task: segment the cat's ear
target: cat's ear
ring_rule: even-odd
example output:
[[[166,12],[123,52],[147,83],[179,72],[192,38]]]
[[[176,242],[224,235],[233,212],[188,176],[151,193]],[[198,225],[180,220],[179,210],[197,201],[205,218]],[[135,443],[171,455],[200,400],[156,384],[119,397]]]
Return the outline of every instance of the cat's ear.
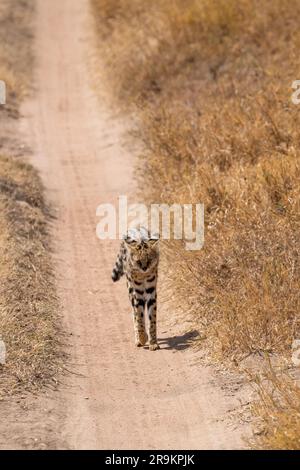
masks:
[[[137,245],[137,241],[132,239],[128,234],[127,234],[123,236],[123,239],[126,245],[132,248],[136,247]]]
[[[159,242],[159,235],[155,236],[157,235],[155,235],[149,239],[148,244],[152,247],[157,247]]]

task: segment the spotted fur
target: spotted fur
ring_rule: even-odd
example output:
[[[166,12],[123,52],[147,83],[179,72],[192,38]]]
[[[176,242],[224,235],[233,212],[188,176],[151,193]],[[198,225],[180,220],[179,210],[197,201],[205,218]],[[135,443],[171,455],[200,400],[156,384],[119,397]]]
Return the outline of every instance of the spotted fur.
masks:
[[[135,344],[138,346],[144,346],[148,340],[145,325],[145,312],[147,311],[149,322],[149,346],[150,350],[155,350],[159,349],[157,341],[157,328],[156,324],[157,306],[157,294],[156,290],[159,255],[158,244],[158,238],[151,238],[149,232],[143,228],[129,231],[122,241],[117,260],[112,272],[112,280],[116,283],[124,274],[126,277],[130,303],[132,307],[134,324],[135,338]]]

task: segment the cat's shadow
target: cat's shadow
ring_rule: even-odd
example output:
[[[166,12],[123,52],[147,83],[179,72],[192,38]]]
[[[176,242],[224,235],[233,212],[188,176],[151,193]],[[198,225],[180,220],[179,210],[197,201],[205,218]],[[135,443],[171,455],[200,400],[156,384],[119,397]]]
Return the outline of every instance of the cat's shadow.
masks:
[[[189,348],[192,344],[199,336],[199,332],[196,330],[192,330],[182,335],[177,335],[172,337],[162,338],[158,339],[158,344],[159,342],[160,349],[173,350],[183,350]]]

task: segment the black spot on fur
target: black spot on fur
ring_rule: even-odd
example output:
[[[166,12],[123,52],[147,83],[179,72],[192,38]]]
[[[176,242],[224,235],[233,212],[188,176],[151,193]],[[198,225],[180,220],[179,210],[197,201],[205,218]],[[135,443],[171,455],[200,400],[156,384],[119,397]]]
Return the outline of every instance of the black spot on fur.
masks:
[[[147,303],[148,310],[153,304],[155,304],[156,300],[154,299],[150,299]]]
[[[146,291],[147,294],[151,294],[155,291],[155,287],[150,287],[152,288],[147,288]]]
[[[144,291],[143,290],[135,289],[135,292],[139,294],[139,295],[143,295],[144,293]]]
[[[153,282],[155,280],[156,276],[151,277],[153,278],[147,279],[147,282]]]
[[[136,304],[136,306],[140,306],[144,307],[145,303],[144,299],[137,299]]]

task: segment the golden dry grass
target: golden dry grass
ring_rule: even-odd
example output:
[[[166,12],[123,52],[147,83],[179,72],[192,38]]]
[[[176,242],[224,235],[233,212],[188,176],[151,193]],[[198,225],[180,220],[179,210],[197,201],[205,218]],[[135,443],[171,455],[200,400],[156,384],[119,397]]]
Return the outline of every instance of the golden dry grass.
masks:
[[[43,196],[43,190],[39,177],[34,169],[29,165],[11,158],[0,156],[0,192],[1,224],[0,247],[1,260],[0,277],[0,332],[1,338],[5,343],[7,352],[6,365],[0,366],[1,380],[1,394],[10,393],[20,387],[27,389],[41,384],[54,377],[58,370],[57,355],[58,351],[59,335],[56,323],[58,304],[55,293],[55,283],[50,258],[49,237],[47,231],[49,215]]]
[[[107,79],[118,102],[139,113],[140,135],[144,143],[144,151],[139,163],[140,190],[146,202],[203,202],[205,206],[205,245],[203,250],[189,254],[180,242],[169,243],[164,249],[161,282],[170,299],[170,306],[185,317],[189,316],[202,332],[212,356],[219,360],[233,360],[237,363],[249,354],[278,353],[290,358],[293,338],[300,338],[299,301],[300,274],[299,265],[300,242],[299,237],[300,219],[299,214],[300,142],[299,138],[300,108],[291,102],[292,82],[298,78],[300,60],[299,1],[235,0],[182,0],[146,2],[142,0],[91,0],[100,39],[99,46],[107,66]],[[265,438],[259,442],[265,447],[292,448],[300,439],[299,419],[288,434],[285,428],[276,438],[269,419]],[[276,401],[271,412],[278,411],[279,421],[284,427],[290,420],[294,411],[287,401],[283,407]],[[263,400],[260,414],[265,420],[271,410],[270,402]]]
[[[260,427],[255,438],[252,442],[253,447],[257,449],[278,450],[282,449],[289,450],[300,450],[299,430],[300,428],[300,389],[288,375],[279,375],[270,367],[268,371],[263,378],[259,377],[256,380],[259,392],[259,400],[252,405],[253,414],[259,418]]]
[[[52,378],[54,380],[59,368],[58,352],[59,337],[57,323],[58,303],[55,294],[55,283],[51,264],[50,245],[48,231],[50,215],[45,202],[43,188],[38,174],[32,167],[20,160],[24,150],[17,132],[16,120],[19,116],[20,103],[31,87],[33,57],[32,52],[32,24],[35,2],[31,0],[14,1],[10,0],[0,0],[0,79],[6,81],[7,93],[7,104],[0,107],[0,209],[1,213],[0,230],[0,337],[5,343],[7,352],[5,365],[0,365],[1,388],[0,395],[4,396],[18,390],[31,389],[47,382]]]
[[[35,2],[28,0],[24,0],[20,2],[5,0],[0,0],[0,79],[5,81],[7,90],[7,102],[6,106],[1,108],[0,120],[4,114],[13,117],[18,117],[18,104],[25,95],[30,85],[31,76],[30,72],[32,67],[33,59],[31,48],[32,33],[31,28]]]

